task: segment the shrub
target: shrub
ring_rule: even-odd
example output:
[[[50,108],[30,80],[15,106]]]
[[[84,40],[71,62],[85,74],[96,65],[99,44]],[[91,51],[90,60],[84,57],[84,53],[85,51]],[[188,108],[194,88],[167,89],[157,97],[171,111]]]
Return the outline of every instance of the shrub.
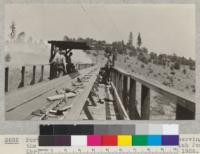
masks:
[[[175,62],[174,65],[174,69],[175,69],[179,70],[180,68],[180,64],[177,62]]]
[[[148,64],[149,61],[148,58],[147,58],[141,53],[140,53],[137,58],[139,58],[137,59],[146,64]]]
[[[169,74],[175,75],[175,72],[173,71]]]
[[[11,57],[9,53],[7,55],[6,53],[5,60],[6,62],[10,62],[11,61]]]
[[[182,72],[184,73],[182,74],[186,74],[186,69],[184,68]]]
[[[130,57],[134,57],[137,56],[137,52],[135,51],[130,51],[129,54]]]
[[[191,70],[195,70],[195,65],[189,65],[189,69]]]

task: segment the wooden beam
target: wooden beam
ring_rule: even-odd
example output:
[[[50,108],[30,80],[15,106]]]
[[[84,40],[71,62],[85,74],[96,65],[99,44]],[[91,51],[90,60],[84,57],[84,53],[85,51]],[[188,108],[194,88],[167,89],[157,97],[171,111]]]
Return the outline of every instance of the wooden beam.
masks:
[[[53,52],[54,48],[53,44],[51,44],[50,58],[49,61],[50,63],[52,61],[54,54]],[[50,80],[53,79],[53,66],[54,65],[50,64],[50,71],[49,78]]]
[[[130,78],[130,82],[129,97],[129,106],[128,108],[129,112],[129,116],[131,120],[139,120],[140,118],[140,117],[137,110],[136,103],[136,82],[135,80]]]
[[[41,65],[41,74],[39,82],[43,81],[44,75],[44,65]]]
[[[185,103],[187,102],[182,102],[185,100],[179,99],[178,98],[176,105],[176,120],[194,120],[195,118],[195,105],[192,103],[187,103],[189,105],[190,107],[190,108],[185,106],[185,105],[182,104],[187,104]],[[191,110],[191,104],[193,104],[193,108],[192,106],[193,109]]]
[[[35,84],[35,80],[36,72],[36,65],[33,66],[33,70],[32,74],[33,72],[32,76],[32,80],[30,84],[31,85]]]
[[[25,75],[25,66],[22,66],[21,75],[21,81],[18,87],[19,88],[24,87]]]
[[[92,74],[91,78],[90,78],[89,82],[88,82],[83,86],[85,87],[83,92],[77,97],[74,98],[72,102],[73,107],[72,108],[69,112],[65,114],[65,116],[64,120],[77,120],[80,116],[81,111],[82,111],[87,99],[89,95],[91,90],[92,90],[95,80],[96,82],[97,74],[99,73],[99,69],[101,68],[97,68]]]
[[[8,86],[9,72],[9,67],[6,67],[5,70],[5,92],[8,92]]]
[[[130,120],[129,115],[128,117],[127,111],[126,111],[122,102],[120,98],[116,88],[112,82],[111,81],[111,85],[113,90],[113,95],[115,100],[114,104],[115,102],[119,112],[119,114],[121,118],[122,121],[122,119],[125,120]]]
[[[123,80],[122,91],[122,99],[125,109],[128,110],[128,97],[127,92],[128,94],[127,90],[128,91],[127,87],[128,77],[127,76],[123,76]]]
[[[150,116],[150,89],[147,87],[143,85],[142,84],[141,91],[141,118],[144,120],[149,120]]]

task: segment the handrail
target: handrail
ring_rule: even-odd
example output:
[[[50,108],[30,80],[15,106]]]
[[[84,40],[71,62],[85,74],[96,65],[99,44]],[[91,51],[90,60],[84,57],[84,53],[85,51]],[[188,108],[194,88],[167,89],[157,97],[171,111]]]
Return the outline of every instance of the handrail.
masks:
[[[139,82],[143,84],[149,88],[154,90],[155,91],[160,93],[164,92],[169,94],[170,95],[181,98],[182,99],[193,102],[194,104],[195,102],[195,95],[190,94],[190,95],[184,92],[182,92],[173,88],[171,88],[161,84],[161,83],[155,81],[150,79],[146,79],[146,78],[140,75],[138,75],[135,73],[128,73],[123,70],[120,68],[113,68],[118,71],[124,75],[127,75],[125,76],[130,77]]]
[[[115,99],[117,106],[118,109],[120,114],[120,118],[121,116],[123,120],[130,120],[130,119],[127,113],[125,107],[124,109],[123,103],[122,103],[118,94],[116,88],[112,82],[111,84],[113,91],[113,95]]]
[[[171,97],[176,103],[176,119],[194,119],[195,115],[195,95],[185,93],[161,84],[161,83],[155,81],[136,74],[134,73],[128,73],[121,69],[116,67],[111,69],[111,79],[114,84],[125,107],[128,111],[129,115],[131,119],[138,119],[139,112],[136,106],[136,82],[139,82],[141,85],[141,111],[140,118],[143,119],[149,119],[150,117],[150,91],[152,90],[157,92],[163,95]],[[129,93],[127,87],[128,81],[127,83],[128,78],[130,81],[130,86]],[[128,96],[129,100],[126,100]],[[132,113],[133,111],[138,113]]]

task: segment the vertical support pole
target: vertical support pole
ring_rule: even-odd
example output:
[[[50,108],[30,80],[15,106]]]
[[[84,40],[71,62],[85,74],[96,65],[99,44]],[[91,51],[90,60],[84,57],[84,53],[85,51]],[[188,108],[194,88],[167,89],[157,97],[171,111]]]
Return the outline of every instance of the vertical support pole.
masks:
[[[119,92],[119,73],[120,72],[116,71],[116,87],[118,94]]]
[[[41,65],[41,73],[40,82],[43,81],[44,75],[44,65]]]
[[[115,69],[111,68],[111,80],[115,86],[115,77],[114,70]]]
[[[24,87],[25,75],[25,66],[22,66],[21,75],[21,81],[19,86],[17,87],[19,88]]]
[[[137,109],[136,104],[136,81],[134,79],[130,78],[130,82],[129,97],[129,116],[131,120],[135,120],[140,119]]]
[[[8,92],[8,85],[9,71],[9,67],[6,67],[5,70],[5,92]]]
[[[142,84],[141,91],[141,118],[144,120],[149,120],[150,116],[150,89],[147,87],[143,85]]]
[[[50,66],[50,71],[49,78],[50,80],[53,79],[54,75],[52,74],[54,73],[53,69],[53,65],[51,63]],[[51,44],[51,50],[49,62],[51,62],[51,61],[53,57],[53,44]]]
[[[123,83],[122,96],[122,101],[124,105],[124,107],[127,111],[128,107],[128,102],[127,97],[127,93],[128,89],[127,91],[127,85],[128,77],[124,75],[123,76]]]
[[[121,100],[124,100],[122,99],[123,85],[123,76],[120,72],[119,74],[119,95]]]
[[[33,71],[32,80],[30,84],[32,85],[35,84],[35,79],[36,67],[37,66],[33,65]]]
[[[113,72],[113,82],[116,87],[116,71],[113,69],[112,68]]]

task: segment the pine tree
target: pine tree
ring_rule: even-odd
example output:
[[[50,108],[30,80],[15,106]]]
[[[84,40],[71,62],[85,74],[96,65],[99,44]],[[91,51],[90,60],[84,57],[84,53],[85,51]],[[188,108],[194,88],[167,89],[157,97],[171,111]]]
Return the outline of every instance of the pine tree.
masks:
[[[133,47],[133,36],[132,32],[130,32],[129,37],[129,39],[127,45],[131,47],[132,45]]]
[[[137,44],[139,48],[141,47],[142,43],[142,41],[140,33],[139,32],[137,39]]]

